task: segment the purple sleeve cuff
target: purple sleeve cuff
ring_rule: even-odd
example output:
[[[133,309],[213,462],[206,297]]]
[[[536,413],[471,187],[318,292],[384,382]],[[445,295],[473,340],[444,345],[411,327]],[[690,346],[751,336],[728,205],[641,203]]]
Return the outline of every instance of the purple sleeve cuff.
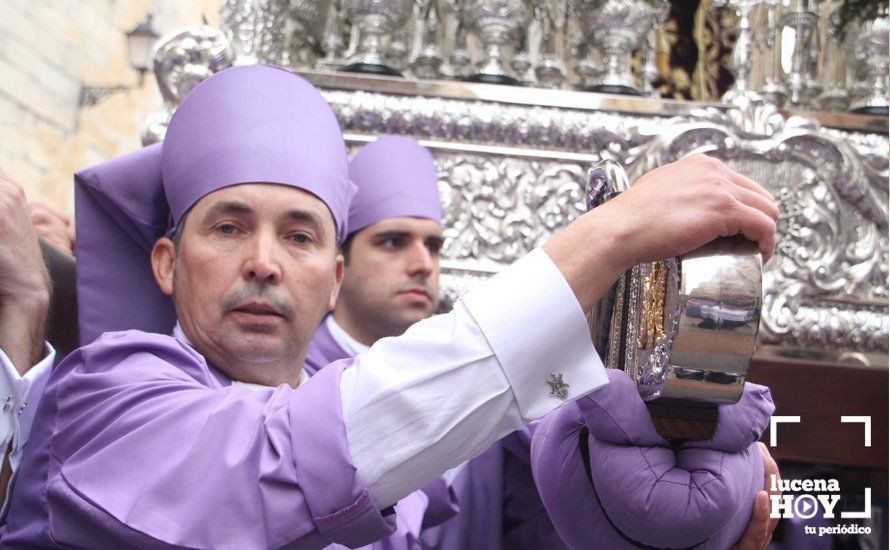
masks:
[[[320,533],[332,542],[351,547],[367,544],[390,535],[395,529],[394,516],[385,517],[381,515],[378,504],[365,484],[359,477],[349,452],[339,396],[340,374],[352,360],[344,360],[322,369],[296,390],[297,396],[290,400],[291,436],[294,449],[312,449],[312,452],[295,455],[296,479],[301,487],[326,487],[322,490],[305,492],[306,504]],[[340,483],[330,483],[331,479],[339,479]],[[336,436],[330,432],[336,430]]]

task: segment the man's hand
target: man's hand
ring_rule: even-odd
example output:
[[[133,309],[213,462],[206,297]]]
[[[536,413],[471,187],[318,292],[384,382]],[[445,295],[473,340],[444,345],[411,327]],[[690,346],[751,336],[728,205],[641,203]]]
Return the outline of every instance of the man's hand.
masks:
[[[593,306],[619,275],[635,264],[677,256],[693,250],[719,237],[726,237],[740,234],[757,243],[766,262],[771,256],[776,244],[776,222],[779,213],[771,194],[755,182],[731,170],[720,161],[703,155],[695,155],[658,168],[644,175],[626,192],[577,219],[543,247],[565,277],[585,311]]]
[[[69,255],[75,255],[75,226],[73,220],[59,211],[47,205],[37,202],[31,202],[28,207],[37,236],[43,239],[57,249]]]
[[[759,446],[764,464],[764,490],[757,493],[754,504],[750,521],[743,536],[737,543],[733,550],[764,550],[767,546],[778,523],[779,518],[770,518],[770,494],[781,494],[779,490],[771,491],[771,476],[775,476],[777,480],[776,486],[778,486],[779,472],[777,464],[770,454],[765,445],[761,442]]]
[[[36,233],[28,212],[27,203],[22,186],[0,170],[0,346],[22,375],[42,357],[46,319],[51,289],[50,279],[42,257]]]

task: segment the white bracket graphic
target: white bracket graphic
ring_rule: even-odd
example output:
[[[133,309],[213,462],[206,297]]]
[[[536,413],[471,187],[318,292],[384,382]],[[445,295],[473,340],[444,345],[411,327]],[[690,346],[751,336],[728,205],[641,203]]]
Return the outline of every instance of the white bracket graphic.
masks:
[[[777,447],[777,425],[780,423],[801,423],[801,416],[772,416],[770,419],[770,447]]]
[[[859,519],[872,518],[871,507],[871,488],[867,486],[864,490],[864,510],[860,512],[847,511],[841,512],[841,517],[844,518]]]
[[[871,416],[841,416],[841,423],[863,423],[865,431],[865,447],[871,447]]]

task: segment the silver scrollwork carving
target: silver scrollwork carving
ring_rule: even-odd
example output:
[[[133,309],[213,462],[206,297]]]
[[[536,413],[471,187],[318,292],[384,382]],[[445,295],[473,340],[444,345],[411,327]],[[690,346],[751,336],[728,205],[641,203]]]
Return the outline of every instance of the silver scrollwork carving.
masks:
[[[160,39],[156,45],[153,56],[153,69],[164,104],[164,110],[147,115],[141,134],[142,144],[146,146],[163,140],[167,126],[174,110],[192,89],[211,75],[232,65],[235,56],[228,40],[220,30],[210,26],[190,26],[178,30]]]
[[[425,97],[404,97],[368,92],[330,91],[323,92],[338,114],[345,131],[365,135],[398,132],[426,139],[466,145],[459,150],[430,143],[442,175],[447,243],[443,251],[444,260],[492,266],[508,264],[543,242],[582,211],[582,176],[589,160],[553,158],[551,151],[588,153],[591,157],[620,159],[634,176],[692,153],[703,152],[719,157],[736,170],[762,183],[777,196],[782,213],[777,254],[765,268],[762,342],[809,348],[837,348],[868,352],[888,349],[887,293],[888,266],[887,213],[888,139],[881,135],[827,130],[810,120],[794,117],[787,119],[763,101],[752,101],[734,110],[705,109],[669,119]],[[460,279],[459,270],[451,269],[449,277]],[[449,283],[452,290],[462,285]]]
[[[220,8],[221,27],[236,53],[235,65],[262,63],[288,66],[286,33],[288,0],[224,0]]]
[[[460,277],[482,277],[528,252],[585,210],[582,193],[585,169],[593,161],[609,157],[623,163],[632,177],[691,153],[703,152],[717,156],[737,170],[766,185],[778,198],[781,210],[778,251],[764,271],[763,341],[793,347],[835,349],[869,352],[888,350],[888,157],[890,142],[885,133],[864,133],[823,128],[812,120],[785,116],[756,98],[724,108],[688,109],[673,117],[664,112],[639,110],[632,114],[565,106],[546,98],[545,107],[490,98],[477,101],[471,93],[444,95],[423,92],[399,93],[388,84],[362,91],[344,89],[335,82],[321,90],[337,115],[348,139],[353,145],[387,133],[408,135],[424,141],[438,161],[448,240],[442,254],[450,275],[442,278],[445,292],[458,292]],[[175,104],[183,93],[164,93],[168,103]],[[246,3],[229,1],[229,9]],[[196,64],[211,64],[199,55]],[[234,26],[254,25],[247,19]]]

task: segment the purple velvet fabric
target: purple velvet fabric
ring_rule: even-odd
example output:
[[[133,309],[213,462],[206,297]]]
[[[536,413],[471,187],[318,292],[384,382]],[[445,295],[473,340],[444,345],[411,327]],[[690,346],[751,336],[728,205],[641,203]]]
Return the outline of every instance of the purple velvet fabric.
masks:
[[[625,373],[610,370],[610,384],[544,418],[537,431],[532,446],[532,467],[541,496],[558,531],[570,548],[588,548],[592,544],[605,548],[635,548],[635,543],[658,548],[729,548],[738,540],[749,522],[755,493],[763,488],[763,464],[756,441],[766,427],[774,408],[767,388],[748,383],[740,402],[719,408],[718,424],[712,440],[684,444],[676,451],[656,432],[650,416],[633,383]],[[587,475],[579,444],[583,428],[589,429],[588,442],[591,479]]]
[[[551,522],[536,489],[530,466],[529,448],[537,423],[533,423],[525,429],[512,433],[493,445],[484,453],[464,464],[452,483],[461,511],[457,516],[434,528],[425,530],[422,537],[424,548],[432,550],[483,550],[503,548],[537,550],[562,550],[566,548]]]
[[[45,547],[130,547],[261,548],[272,547],[317,548],[333,543],[356,547],[389,535],[395,528],[394,516],[382,517],[374,498],[358,476],[349,455],[340,404],[339,377],[349,360],[332,365],[295,390],[287,385],[257,391],[233,385],[190,346],[169,336],[132,331],[108,334],[71,354],[52,374],[36,416],[31,439],[11,496],[4,548]]]
[[[349,232],[353,233],[363,228],[388,218],[401,217],[419,217],[441,222],[442,212],[438,188],[438,179],[435,163],[428,150],[409,137],[390,135],[381,137],[365,146],[349,161],[349,178],[359,188],[349,210]]]
[[[452,489],[456,495],[460,508],[460,513],[447,521],[422,533],[424,548],[434,550],[483,550],[503,548],[503,496],[504,474],[504,448],[497,442],[485,452],[467,462],[452,482]]]
[[[567,548],[555,528],[543,503],[534,480],[531,465],[531,442],[539,423],[535,422],[523,430],[515,432],[502,439],[499,443],[504,450],[503,523],[504,547],[519,550],[563,550]]]
[[[302,78],[281,68],[256,65],[226,69],[207,79],[191,92],[173,116],[164,142],[83,170],[75,175],[75,200],[78,241],[77,278],[81,345],[91,342],[103,332],[133,329],[169,334],[176,322],[171,302],[159,292],[151,273],[149,255],[155,241],[169,231],[188,209],[209,192],[240,183],[261,182],[294,186],[317,195],[329,207],[341,242],[346,236],[349,204],[356,187],[349,182],[346,150],[337,119],[318,91]]]
[[[396,506],[396,513],[398,517],[397,531],[385,539],[373,545],[373,549],[396,548],[419,548],[421,531],[443,523],[457,514],[459,510],[458,503],[455,495],[442,478],[437,478],[418,491],[399,501]],[[339,360],[349,358],[348,353],[338,345],[331,335],[326,322],[322,321],[314,334],[309,346],[304,369],[310,376],[314,376],[326,366]]]
[[[343,359],[348,358],[349,354],[339,346],[332,336],[327,327],[326,319],[323,319],[310,340],[304,365],[304,370],[310,376],[312,376],[325,366],[333,362]]]
[[[156,240],[167,232],[169,212],[161,183],[160,166],[161,144],[156,144],[75,174],[75,216],[78,245],[76,272],[80,345],[91,342],[104,332],[136,328],[149,332],[170,334],[176,321],[172,302],[162,294],[155,281],[150,268],[150,252]]]

